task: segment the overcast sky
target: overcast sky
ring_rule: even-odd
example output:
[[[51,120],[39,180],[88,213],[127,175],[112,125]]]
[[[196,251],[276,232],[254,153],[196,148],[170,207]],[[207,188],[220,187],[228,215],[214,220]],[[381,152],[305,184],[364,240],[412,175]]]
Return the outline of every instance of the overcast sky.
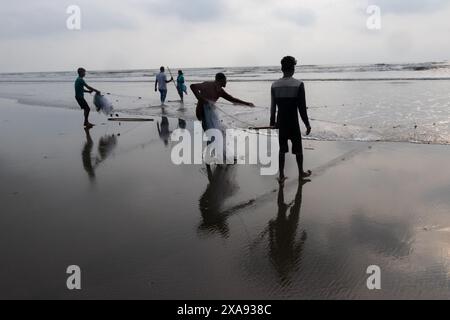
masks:
[[[91,70],[153,68],[163,65],[178,67],[208,67],[264,65],[277,65],[281,57],[287,54],[294,55],[304,64],[316,64],[441,61],[450,59],[450,0],[175,0],[16,0],[3,2],[0,14],[0,72],[47,71],[72,70],[81,64]],[[382,30],[370,30],[365,26],[369,16],[365,11],[370,4],[377,4],[381,9]],[[81,31],[67,30],[66,21],[70,15],[65,12],[70,5],[78,5],[81,10]]]

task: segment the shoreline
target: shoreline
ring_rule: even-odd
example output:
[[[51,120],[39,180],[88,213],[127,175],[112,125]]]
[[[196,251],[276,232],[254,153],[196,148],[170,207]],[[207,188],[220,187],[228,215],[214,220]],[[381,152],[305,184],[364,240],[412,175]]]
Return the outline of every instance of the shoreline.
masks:
[[[423,145],[449,146],[450,142],[427,142],[423,141],[383,140],[370,140],[356,139],[352,140],[348,139],[328,139],[314,138],[302,136],[303,141],[330,142],[366,143],[383,143]],[[73,108],[67,107],[61,107],[55,103],[54,105],[37,104],[33,101],[21,101],[20,98],[4,97],[0,97],[0,104],[2,100],[11,103],[16,103],[21,106],[33,108],[45,108],[73,111],[78,112],[79,109],[74,102]],[[132,112],[143,108],[135,109],[131,109],[127,112],[121,109],[117,111],[113,110],[114,114],[119,114],[119,117],[128,117],[130,116],[138,118],[144,118],[153,117],[151,118],[166,117],[173,120],[181,119],[179,115],[167,113],[147,114],[149,115]],[[95,111],[95,107],[90,103],[91,109],[91,115],[97,116],[99,114]],[[240,130],[244,132],[253,131],[246,128],[235,127],[234,129]],[[149,110],[161,109],[161,106],[153,106],[146,108]],[[191,123],[198,120],[186,119],[186,121]],[[324,122],[321,120],[310,119],[313,121]],[[109,120],[105,119],[102,123],[102,125]]]

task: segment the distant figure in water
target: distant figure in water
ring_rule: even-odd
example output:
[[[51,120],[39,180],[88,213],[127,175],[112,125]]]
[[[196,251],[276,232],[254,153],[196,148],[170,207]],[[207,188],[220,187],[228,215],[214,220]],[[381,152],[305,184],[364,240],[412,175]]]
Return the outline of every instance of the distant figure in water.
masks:
[[[167,83],[169,83],[173,81],[174,80],[171,76],[171,80],[167,80],[167,77],[165,73],[165,69],[166,68],[162,67],[160,69],[160,73],[156,75],[155,87],[155,91],[156,93],[159,89],[160,95],[161,105],[164,106],[167,95],[168,90],[167,89]]]
[[[100,94],[100,91],[93,88],[87,85],[84,79],[87,71],[83,68],[79,68],[77,72],[78,72],[78,77],[75,82],[75,98],[82,110],[84,110],[84,126],[87,128],[92,128],[94,125],[90,123],[88,119],[90,111],[90,107],[84,98],[84,92],[90,93],[95,92]]]
[[[185,80],[184,75],[182,70],[179,70],[178,72],[177,83],[176,88],[177,86],[178,93],[180,97],[182,104],[184,101],[184,94],[188,95],[187,94],[187,88],[185,84]]]
[[[283,58],[281,62],[283,75],[283,78],[273,83],[271,90],[271,107],[270,126],[279,130],[279,143],[280,147],[279,156],[279,183],[283,184],[287,178],[284,173],[285,161],[285,154],[289,152],[288,140],[292,141],[292,152],[296,157],[300,178],[311,176],[311,171],[305,172],[303,168],[303,155],[302,138],[299,124],[298,113],[299,112],[307,130],[306,135],[311,134],[311,128],[308,117],[307,112],[304,83],[293,77],[297,63],[294,57],[288,56]]]

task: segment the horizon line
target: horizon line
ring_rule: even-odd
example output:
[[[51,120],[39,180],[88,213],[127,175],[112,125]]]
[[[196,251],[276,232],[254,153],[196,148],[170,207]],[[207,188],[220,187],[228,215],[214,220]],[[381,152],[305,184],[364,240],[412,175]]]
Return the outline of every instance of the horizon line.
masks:
[[[400,62],[396,61],[388,62],[358,62],[354,63],[318,64],[300,64],[296,67],[315,66],[343,66],[366,65],[384,65],[407,64],[419,64],[432,63],[439,64],[450,63],[450,60],[438,60],[434,61],[426,60],[421,61],[406,61]],[[199,67],[176,67],[172,68],[173,70],[178,69],[188,70],[197,69],[215,69],[238,68],[260,68],[267,67],[271,68],[280,67],[279,65],[240,65],[235,66],[221,66]],[[17,74],[49,73],[63,73],[76,72],[76,68],[72,70],[62,70],[58,71],[52,70],[43,71],[45,70],[37,71],[12,71],[8,72],[0,71],[0,75]],[[162,66],[154,68],[142,68],[120,69],[98,69],[86,70],[89,72],[119,72],[142,71],[148,71],[157,70]]]

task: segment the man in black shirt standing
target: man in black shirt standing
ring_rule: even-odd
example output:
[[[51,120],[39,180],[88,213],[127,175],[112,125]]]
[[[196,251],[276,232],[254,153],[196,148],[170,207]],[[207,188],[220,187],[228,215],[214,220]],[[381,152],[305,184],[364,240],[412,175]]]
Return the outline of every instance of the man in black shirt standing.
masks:
[[[298,116],[298,111],[307,129],[306,135],[310,135],[311,129],[307,113],[304,83],[294,78],[293,77],[297,63],[294,57],[288,56],[283,58],[281,62],[283,75],[283,78],[273,83],[271,90],[272,103],[271,104],[271,111],[270,126],[279,129],[279,142],[280,146],[279,159],[279,180],[280,184],[284,183],[286,179],[284,172],[285,162],[285,154],[289,152],[288,140],[292,141],[292,153],[296,155],[300,179],[302,179],[311,175],[311,171],[305,172],[303,169],[303,153],[302,140]]]

